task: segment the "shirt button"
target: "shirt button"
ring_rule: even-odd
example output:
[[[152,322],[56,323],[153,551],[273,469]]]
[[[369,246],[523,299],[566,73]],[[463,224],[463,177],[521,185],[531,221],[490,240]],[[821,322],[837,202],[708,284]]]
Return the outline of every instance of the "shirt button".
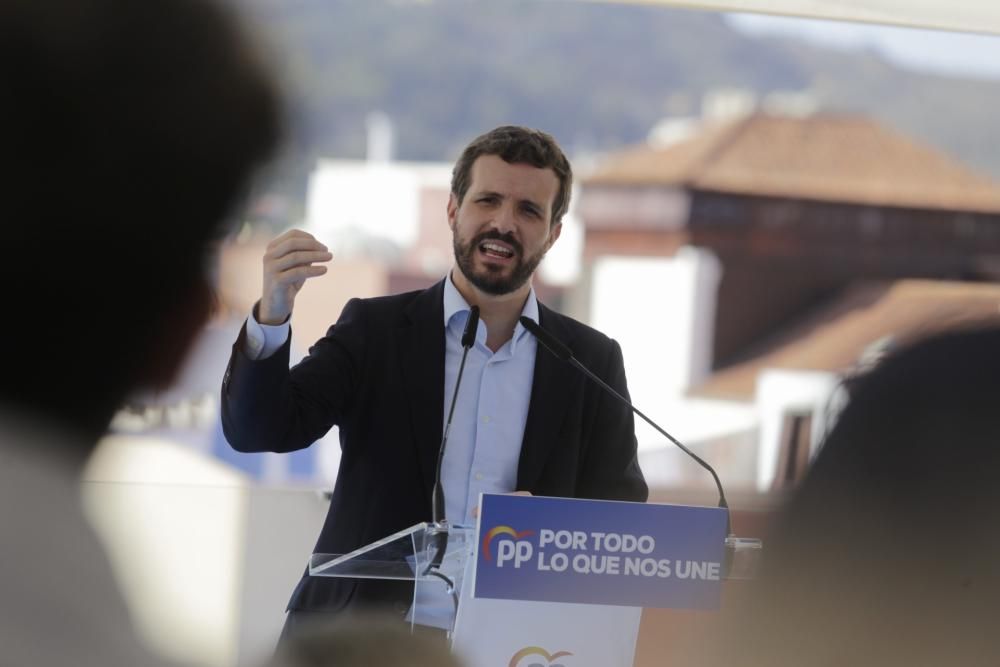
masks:
[[[481,481],[483,478],[483,473],[479,472],[475,473],[475,478],[477,481]]]
[[[482,422],[487,425],[490,421],[490,417],[488,415],[484,415],[482,418]]]

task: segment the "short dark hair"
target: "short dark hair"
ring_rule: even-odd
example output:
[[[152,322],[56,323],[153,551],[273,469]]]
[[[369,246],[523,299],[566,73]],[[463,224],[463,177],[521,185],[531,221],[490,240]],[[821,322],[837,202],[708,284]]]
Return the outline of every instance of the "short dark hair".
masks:
[[[494,155],[511,164],[528,164],[538,168],[551,168],[559,180],[559,187],[554,201],[550,224],[558,223],[568,209],[573,178],[570,163],[553,137],[543,131],[517,126],[501,126],[477,137],[464,149],[453,170],[451,190],[460,204],[471,185],[471,168],[475,161],[483,155]]]
[[[281,131],[281,107],[277,89],[233,16],[211,0],[89,0],[5,0],[0,5],[0,75],[6,94],[0,109],[0,141],[4,147],[4,256],[0,262],[0,280],[5,287],[4,312],[20,321],[5,334],[5,352],[18,357],[0,375],[0,400],[44,413],[48,418],[93,428],[110,417],[118,403],[149,376],[149,368],[173,356],[156,347],[172,334],[178,348],[187,344],[208,315],[206,263],[253,171],[275,150]]]

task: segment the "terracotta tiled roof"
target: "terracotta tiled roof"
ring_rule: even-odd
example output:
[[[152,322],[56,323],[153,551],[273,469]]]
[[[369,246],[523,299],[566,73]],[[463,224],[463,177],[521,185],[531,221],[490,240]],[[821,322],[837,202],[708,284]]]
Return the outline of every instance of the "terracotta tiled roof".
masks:
[[[796,323],[783,329],[749,354],[747,360],[719,370],[691,392],[695,396],[751,401],[754,394],[757,375],[764,369],[773,368],[841,372],[854,365],[868,346],[888,336],[897,342],[903,342],[973,322],[990,321],[1000,325],[1000,285],[992,284],[920,280],[903,280],[889,283],[863,283],[847,288],[840,296]]]
[[[691,139],[664,148],[640,147],[614,154],[583,183],[593,185],[669,185],[714,191],[890,206],[995,212],[1000,212],[1000,185],[943,154],[864,117],[827,114],[798,118],[754,114],[744,119],[707,127]]]

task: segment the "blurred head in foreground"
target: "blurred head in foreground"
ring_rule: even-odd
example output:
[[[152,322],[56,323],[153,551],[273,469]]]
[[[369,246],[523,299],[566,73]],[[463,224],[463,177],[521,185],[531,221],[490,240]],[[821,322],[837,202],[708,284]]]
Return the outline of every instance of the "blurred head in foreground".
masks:
[[[1000,483],[1000,328],[982,328],[938,336],[888,354],[874,369],[854,382],[848,403],[803,484],[788,505],[764,550],[761,576],[753,583],[748,605],[726,616],[722,655],[715,655],[709,663],[777,667],[808,665],[1000,665],[1000,634],[995,631],[997,602],[1000,597]]]
[[[278,650],[266,667],[367,667],[376,665],[380,667],[461,667],[461,663],[451,654],[445,638],[423,634],[411,634],[408,627],[400,623],[397,617],[388,617],[375,614],[363,614],[339,618],[333,621],[320,621],[299,629],[279,644]]]
[[[0,378],[0,404],[61,427],[95,436],[101,434],[121,400],[132,390],[169,384],[192,340],[210,312],[209,269],[214,248],[253,171],[274,149],[280,132],[277,92],[232,17],[215,4],[200,0],[134,1],[5,0],[0,6],[0,78],[4,83],[4,102],[0,107],[0,141],[4,147],[2,266],[5,369]]]

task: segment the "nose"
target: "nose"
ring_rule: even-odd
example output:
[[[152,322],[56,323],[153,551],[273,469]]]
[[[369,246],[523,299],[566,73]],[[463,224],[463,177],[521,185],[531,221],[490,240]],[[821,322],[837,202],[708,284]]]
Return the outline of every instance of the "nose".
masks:
[[[497,209],[492,221],[492,225],[495,230],[502,234],[516,231],[515,213],[511,204],[504,204]]]

